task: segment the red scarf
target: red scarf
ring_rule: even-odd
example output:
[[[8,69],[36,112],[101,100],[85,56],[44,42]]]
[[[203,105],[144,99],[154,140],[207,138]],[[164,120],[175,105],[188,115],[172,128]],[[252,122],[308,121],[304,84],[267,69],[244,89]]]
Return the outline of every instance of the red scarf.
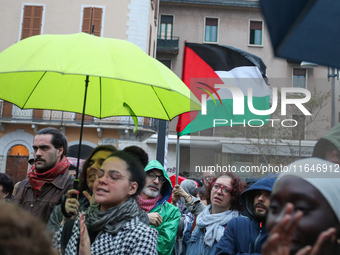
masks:
[[[162,195],[160,194],[154,198],[148,199],[144,199],[139,195],[137,195],[137,202],[140,208],[144,211],[148,213],[156,204],[161,198],[162,200]]]
[[[39,193],[42,187],[45,183],[49,183],[52,182],[55,178],[61,174],[65,173],[68,168],[69,168],[70,164],[66,157],[64,155],[61,160],[57,165],[57,166],[45,172],[41,173],[37,171],[36,172],[35,165],[32,166],[28,174],[28,181],[34,191],[35,189],[36,195],[39,195]]]

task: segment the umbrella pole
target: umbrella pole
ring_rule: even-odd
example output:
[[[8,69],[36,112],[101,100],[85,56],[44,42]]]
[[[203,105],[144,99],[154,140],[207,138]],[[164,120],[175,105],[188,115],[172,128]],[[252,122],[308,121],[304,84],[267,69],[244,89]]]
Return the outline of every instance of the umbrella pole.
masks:
[[[85,113],[86,100],[87,96],[87,92],[89,80],[89,76],[87,74],[85,82],[85,91],[84,100],[82,116],[81,126],[80,135],[79,144],[78,153],[77,162],[76,173],[76,177],[74,180],[73,188],[76,189],[77,189],[78,183],[79,181],[78,176],[79,170],[79,166],[81,151],[82,136],[83,132],[84,119]]]
[[[178,184],[179,167],[179,155],[180,157],[179,153],[180,149],[179,142],[179,137],[180,139],[179,135],[177,138],[176,149],[176,180],[175,184]]]

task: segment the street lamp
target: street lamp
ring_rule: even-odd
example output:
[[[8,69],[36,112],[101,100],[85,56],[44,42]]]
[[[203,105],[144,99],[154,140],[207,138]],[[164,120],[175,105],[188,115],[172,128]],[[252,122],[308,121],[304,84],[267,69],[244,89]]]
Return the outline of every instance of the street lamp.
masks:
[[[319,65],[314,63],[303,61],[302,61],[300,65],[301,67],[306,68],[313,68],[318,66]]]
[[[332,127],[335,126],[336,121],[335,118],[335,111],[336,113],[335,104],[335,78],[336,76],[338,81],[339,79],[339,71],[340,70],[336,69],[336,75],[335,73],[335,69],[333,66],[331,69],[331,75],[330,72],[330,67],[328,67],[328,81],[329,81],[331,77],[332,93]]]

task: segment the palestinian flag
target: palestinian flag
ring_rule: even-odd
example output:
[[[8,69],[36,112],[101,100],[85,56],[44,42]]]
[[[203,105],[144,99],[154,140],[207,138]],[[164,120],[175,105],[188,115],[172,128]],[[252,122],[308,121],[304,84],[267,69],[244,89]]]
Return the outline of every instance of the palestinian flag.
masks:
[[[252,113],[248,107],[248,88],[252,88],[252,105],[257,110],[265,110],[270,109],[270,97],[271,91],[266,83],[266,67],[261,58],[250,53],[233,47],[208,44],[185,43],[182,80],[202,103],[202,110],[198,112],[193,112],[185,113],[179,116],[178,122],[176,130],[179,136],[199,131],[210,128],[214,126],[226,126],[245,125],[260,126],[267,123],[266,119],[270,119],[270,115],[257,115]]]

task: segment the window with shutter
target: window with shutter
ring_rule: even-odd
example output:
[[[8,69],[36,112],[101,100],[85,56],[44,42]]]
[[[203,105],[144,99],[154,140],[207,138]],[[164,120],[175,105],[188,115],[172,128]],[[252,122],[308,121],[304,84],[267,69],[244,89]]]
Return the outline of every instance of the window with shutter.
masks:
[[[163,39],[172,40],[173,32],[173,15],[161,15],[160,22],[160,39]]]
[[[152,27],[150,24],[149,35],[149,46],[148,55],[151,56],[151,49],[152,35]]]
[[[155,9],[154,10],[154,19],[157,20],[158,16],[158,0],[154,0]]]
[[[298,68],[293,68],[293,87],[302,88],[306,88],[306,69]]]
[[[41,33],[42,20],[43,12],[43,6],[39,6],[25,5],[24,8],[22,25],[21,40],[34,35],[40,35]]]
[[[204,41],[207,42],[218,42],[218,18],[205,18],[205,32]]]
[[[250,25],[249,40],[249,44],[252,45],[262,45],[262,21],[250,21]]]
[[[97,36],[101,36],[102,22],[102,20],[103,8],[93,7],[84,7],[83,10],[83,17],[82,32],[88,33],[91,34],[92,32],[92,28],[94,25],[94,29],[93,34]]]
[[[2,117],[3,118],[11,118],[12,116],[12,112],[13,104],[6,101],[3,101]]]
[[[91,27],[92,21],[91,22],[92,13],[92,7],[85,7],[83,10],[83,17],[82,32],[83,32],[91,34]]]

